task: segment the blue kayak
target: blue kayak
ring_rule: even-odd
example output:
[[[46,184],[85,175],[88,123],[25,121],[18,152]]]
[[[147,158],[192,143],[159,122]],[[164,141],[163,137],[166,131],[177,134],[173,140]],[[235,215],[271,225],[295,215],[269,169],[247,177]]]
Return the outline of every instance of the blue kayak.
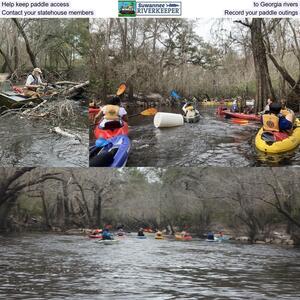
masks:
[[[130,150],[131,146],[131,142],[127,135],[120,135],[107,140],[101,138],[96,140],[94,145],[91,146],[89,150],[89,167],[123,167],[126,165]]]
[[[148,237],[144,236],[138,236],[135,238],[142,239],[146,239]]]

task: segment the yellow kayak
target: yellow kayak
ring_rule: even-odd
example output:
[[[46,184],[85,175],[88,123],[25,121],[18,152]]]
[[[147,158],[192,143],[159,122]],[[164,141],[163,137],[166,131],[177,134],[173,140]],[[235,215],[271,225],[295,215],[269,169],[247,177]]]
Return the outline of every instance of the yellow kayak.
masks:
[[[296,118],[296,123],[297,127],[293,130],[293,133],[288,137],[280,141],[277,141],[273,142],[271,137],[271,135],[269,139],[267,135],[266,134],[263,140],[262,135],[265,134],[267,133],[263,131],[263,128],[260,129],[257,134],[255,138],[255,145],[257,149],[263,152],[273,154],[282,153],[287,152],[293,150],[300,145],[300,120]]]
[[[164,239],[164,235],[163,237],[162,231],[161,233],[160,231],[155,234],[155,239],[163,240]]]

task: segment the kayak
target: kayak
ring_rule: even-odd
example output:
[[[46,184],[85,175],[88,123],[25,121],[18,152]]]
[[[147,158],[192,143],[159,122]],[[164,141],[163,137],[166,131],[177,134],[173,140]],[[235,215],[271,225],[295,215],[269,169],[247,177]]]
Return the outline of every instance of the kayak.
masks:
[[[155,239],[160,240],[164,240],[164,237],[162,236],[155,236]]]
[[[228,117],[236,118],[240,119],[256,121],[260,121],[261,117],[258,115],[254,114],[250,114],[238,113],[230,112],[230,110],[226,109],[225,110],[220,107],[217,110],[217,114],[222,115],[224,115]]]
[[[94,145],[90,147],[89,152],[89,166],[92,167],[117,167],[117,168],[125,166],[127,162],[131,146],[131,142],[127,135],[120,135],[106,140],[102,147],[103,139],[96,140]]]
[[[89,115],[90,113],[93,114],[100,113],[98,112],[102,109],[100,108],[91,108],[90,106],[89,111]]]
[[[95,116],[98,114],[101,109],[99,108],[89,108],[88,111],[89,115],[89,119],[92,120],[94,120]]]
[[[262,127],[258,132],[255,138],[255,145],[257,149],[263,152],[273,154],[282,153],[287,152],[293,150],[299,146],[300,142],[300,120],[298,119],[296,120],[297,126],[293,131],[291,135],[285,133],[277,132],[265,132]]]
[[[146,239],[148,237],[144,236],[136,236],[137,239]]]
[[[110,245],[115,244],[119,242],[119,240],[113,239],[111,240],[100,240],[97,242],[105,245]]]
[[[188,241],[192,240],[192,236],[185,236],[179,235],[175,235],[175,239],[181,241]]]
[[[204,240],[207,242],[221,242],[222,240],[218,238],[214,238],[213,240],[209,239]]]
[[[188,123],[197,123],[200,119],[200,114],[197,114],[193,117],[189,117],[183,116],[185,122]]]
[[[111,130],[99,128],[99,125],[97,125],[94,131],[94,135],[96,139],[101,138],[108,139],[112,138],[116,136],[123,135],[128,135],[129,130],[128,125],[125,121],[123,127]]]
[[[206,106],[214,106],[222,104],[218,101],[204,101],[200,103],[203,105]],[[231,101],[227,101],[223,103],[223,105],[229,106],[232,105],[233,102]]]
[[[91,235],[93,234],[89,235],[89,238],[96,239],[102,239],[102,235]]]

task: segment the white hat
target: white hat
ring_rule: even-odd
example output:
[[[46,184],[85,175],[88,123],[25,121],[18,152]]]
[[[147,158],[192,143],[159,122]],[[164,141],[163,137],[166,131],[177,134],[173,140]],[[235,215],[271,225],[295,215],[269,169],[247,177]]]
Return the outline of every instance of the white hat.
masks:
[[[40,68],[34,68],[33,72],[37,72],[41,74],[42,74],[42,72]]]

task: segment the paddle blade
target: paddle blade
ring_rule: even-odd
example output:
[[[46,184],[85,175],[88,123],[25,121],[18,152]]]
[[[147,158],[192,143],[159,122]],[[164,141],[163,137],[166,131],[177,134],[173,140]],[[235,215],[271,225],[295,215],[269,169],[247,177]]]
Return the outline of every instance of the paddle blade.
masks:
[[[139,114],[146,116],[150,116],[154,115],[158,112],[156,108],[150,108],[148,109],[143,111]]]
[[[116,93],[117,96],[120,96],[125,93],[126,89],[126,87],[125,83],[121,83],[119,86],[119,87]]]
[[[240,119],[234,118],[230,120],[232,121],[231,122],[235,124],[241,124],[242,125],[247,124],[250,122],[247,120]]]

